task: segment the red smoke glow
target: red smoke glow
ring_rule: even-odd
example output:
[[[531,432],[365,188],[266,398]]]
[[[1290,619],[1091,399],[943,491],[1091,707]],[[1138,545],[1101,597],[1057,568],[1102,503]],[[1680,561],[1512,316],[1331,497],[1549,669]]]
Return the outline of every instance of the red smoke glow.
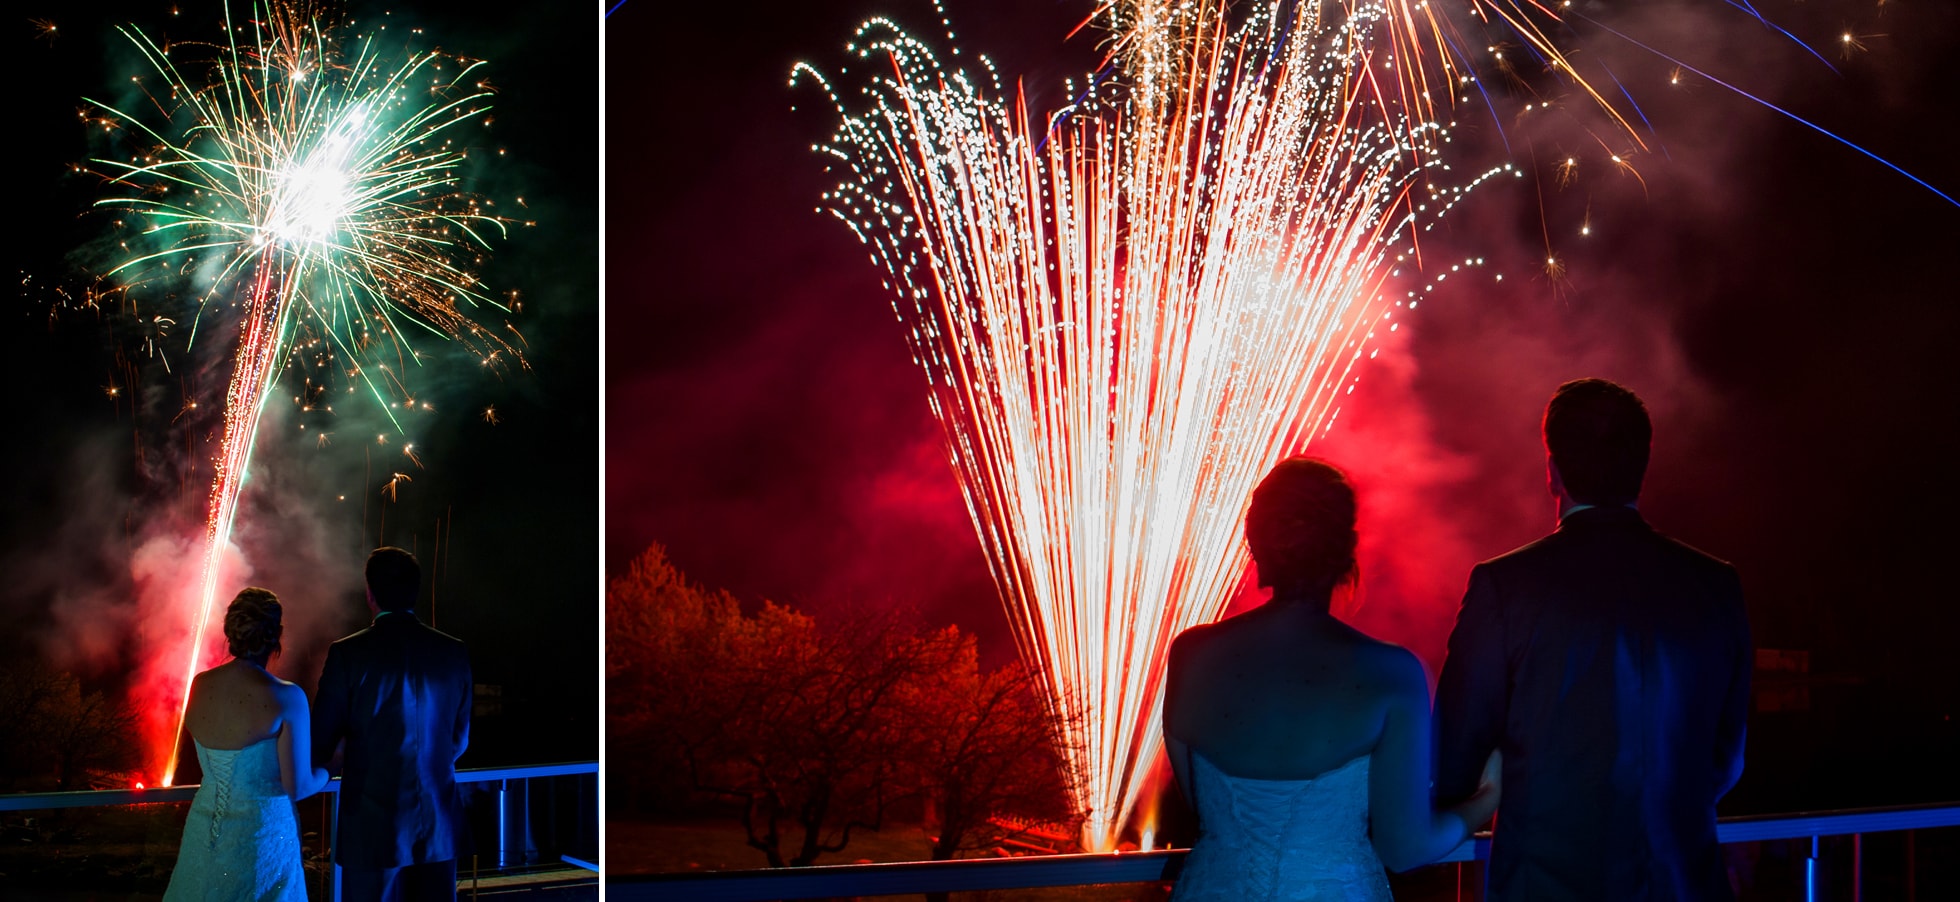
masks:
[[[131,685],[131,698],[141,716],[145,744],[151,751],[153,765],[147,769],[163,787],[172,785],[177,743],[188,686],[185,662],[192,662],[191,674],[215,666],[228,657],[223,636],[222,608],[213,612],[201,643],[196,641],[197,601],[204,596],[204,543],[196,539],[155,538],[136,551],[131,564],[138,611],[134,626],[137,645],[148,653],[138,662],[136,678]],[[252,573],[235,546],[227,546],[224,554],[216,556],[217,586],[244,586]],[[229,600],[223,597],[213,602],[215,607]]]

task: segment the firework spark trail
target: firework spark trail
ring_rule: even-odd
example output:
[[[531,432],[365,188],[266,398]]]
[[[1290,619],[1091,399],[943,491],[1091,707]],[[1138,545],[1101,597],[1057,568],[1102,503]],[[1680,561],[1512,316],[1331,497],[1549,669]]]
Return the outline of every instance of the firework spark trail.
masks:
[[[275,284],[274,267],[261,264],[252,279],[232,380],[227,390],[224,433],[209,503],[204,557],[202,563],[195,624],[185,670],[182,693],[161,785],[168,787],[174,782],[177,761],[176,738],[182,731],[191,680],[204,661],[200,639],[208,633],[210,616],[216,599],[221,559],[229,543],[238,500],[257,433],[258,423],[275,374],[278,321],[283,284]]]
[[[140,218],[149,244],[106,274],[141,281],[150,269],[198,279],[203,318],[236,288],[244,295],[209,503],[201,579],[186,619],[193,623],[164,771],[164,786],[173,780],[190,678],[206,661],[203,650],[220,578],[265,403],[302,330],[320,336],[375,399],[400,430],[387,396],[406,394],[396,369],[421,360],[404,329],[411,323],[435,336],[455,339],[488,360],[524,361],[518,350],[468,317],[461,305],[504,308],[479,290],[474,268],[508,223],[460,188],[463,160],[453,128],[487,113],[488,86],[470,78],[481,63],[438,53],[411,53],[392,66],[377,49],[375,32],[354,38],[347,53],[331,30],[292,7],[261,4],[250,22],[236,24],[225,7],[225,44],[206,45],[208,78],[190,78],[179,46],[162,47],[134,28],[123,30],[168,86],[147,99],[163,117],[158,127],[98,101],[104,127],[122,127],[153,145],[129,160],[97,159],[112,185],[135,190],[97,203]],[[360,364],[362,356],[391,357],[395,366]]]
[[[1111,10],[1138,24],[1114,43],[1123,76],[1036,128],[1020,99],[1010,104],[988,62],[989,84],[943,67],[931,48],[881,18],[865,23],[850,48],[863,59],[889,59],[891,74],[872,78],[855,113],[814,68],[796,68],[828,92],[844,123],[824,150],[844,177],[824,203],[857,234],[886,273],[968,506],[1025,656],[1044,676],[1059,720],[1089,848],[1111,848],[1159,745],[1162,670],[1170,640],[1183,629],[1217,618],[1247,563],[1238,528],[1256,479],[1331,423],[1367,342],[1401,304],[1382,291],[1397,246],[1423,218],[1437,215],[1462,194],[1423,180],[1448,173],[1438,154],[1446,130],[1415,115],[1373,75],[1378,30],[1393,23],[1391,5],[1355,1],[1324,20],[1310,4],[1271,3],[1232,26],[1211,5]]]

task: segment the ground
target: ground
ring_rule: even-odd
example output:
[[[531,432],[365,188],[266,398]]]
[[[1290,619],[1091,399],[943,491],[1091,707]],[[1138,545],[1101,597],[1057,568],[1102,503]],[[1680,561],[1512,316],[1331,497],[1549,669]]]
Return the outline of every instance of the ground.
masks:
[[[173,866],[188,803],[152,804],[0,814],[0,898],[10,902],[150,902],[161,899]],[[596,879],[589,873],[555,866],[538,866],[480,880],[482,893],[563,902],[597,899]],[[326,849],[320,835],[326,829],[324,796],[299,803],[298,810],[305,848],[309,898],[326,899]],[[459,861],[459,875],[467,892],[472,873],[469,860]]]

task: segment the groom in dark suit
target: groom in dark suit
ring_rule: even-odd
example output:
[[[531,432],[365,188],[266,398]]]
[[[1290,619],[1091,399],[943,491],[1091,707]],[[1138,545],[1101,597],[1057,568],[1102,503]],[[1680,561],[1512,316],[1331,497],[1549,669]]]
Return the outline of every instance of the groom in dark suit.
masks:
[[[1501,797],[1487,880],[1491,900],[1707,900],[1733,897],[1716,836],[1715,804],[1740,777],[1753,654],[1738,577],[1732,566],[1655,532],[1634,507],[1647,465],[1652,429],[1644,406],[1631,391],[1605,380],[1583,379],[1560,386],[1543,419],[1550,487],[1559,507],[1559,527],[1552,535],[1474,568],[1436,692],[1438,800],[1446,804],[1471,795],[1490,751],[1502,751]]]
[[[337,745],[346,740],[334,859],[342,869],[343,897],[349,900],[455,900],[456,859],[463,850],[465,825],[453,765],[467,746],[473,691],[471,672],[464,643],[420,623],[411,610],[419,593],[419,564],[407,550],[385,546],[370,553],[365,571],[368,604],[375,615],[371,627],[335,642],[329,649],[312,714],[316,760],[329,760]]]

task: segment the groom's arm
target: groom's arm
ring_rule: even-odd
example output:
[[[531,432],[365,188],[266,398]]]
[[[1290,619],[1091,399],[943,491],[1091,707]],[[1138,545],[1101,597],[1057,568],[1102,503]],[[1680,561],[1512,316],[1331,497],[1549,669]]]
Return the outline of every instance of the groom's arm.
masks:
[[[468,746],[474,691],[473,674],[468,659],[466,648],[461,654],[461,670],[463,691],[457,705],[453,722],[453,737],[455,752],[459,759]]]
[[[1715,763],[1718,783],[1716,797],[1720,798],[1733,788],[1743,772],[1747,716],[1750,704],[1750,687],[1754,664],[1754,648],[1738,575],[1730,569],[1723,603],[1731,618],[1729,625],[1732,654],[1729,664],[1728,685],[1718,729]]]
[[[344,660],[337,644],[330,646],[319,682],[311,717],[313,762],[334,769],[335,753],[343,737],[346,724],[347,697]]]
[[[1466,799],[1476,790],[1488,756],[1499,744],[1507,717],[1508,677],[1498,596],[1488,567],[1481,565],[1472,571],[1469,586],[1448,644],[1448,655],[1439,679],[1435,707],[1437,751],[1435,789],[1437,805],[1451,805]]]

